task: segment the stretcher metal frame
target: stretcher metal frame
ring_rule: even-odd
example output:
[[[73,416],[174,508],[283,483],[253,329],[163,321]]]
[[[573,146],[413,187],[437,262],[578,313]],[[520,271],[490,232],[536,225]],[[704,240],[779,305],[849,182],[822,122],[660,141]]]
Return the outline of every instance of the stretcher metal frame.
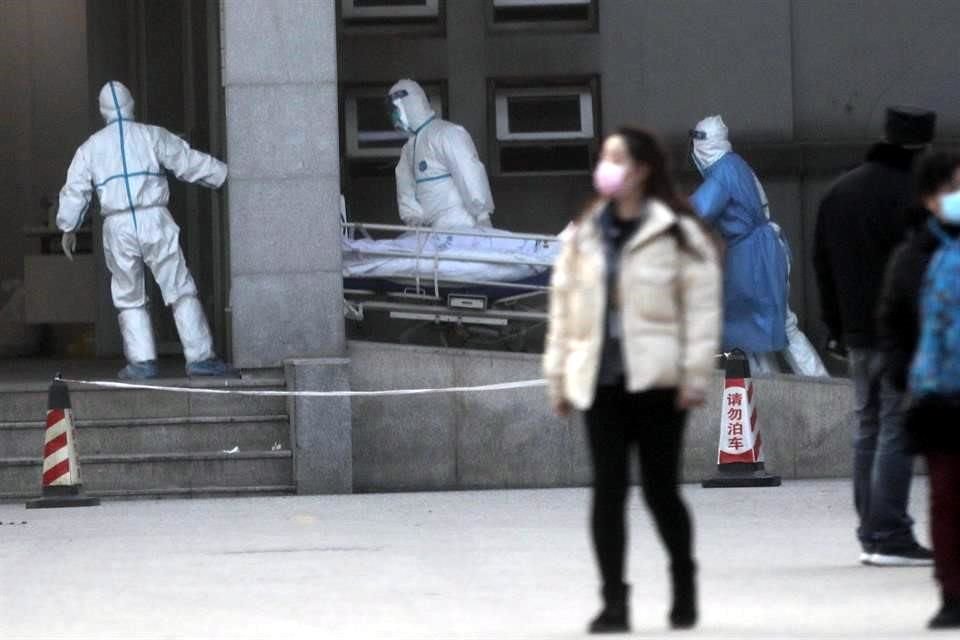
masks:
[[[344,236],[353,239],[358,232],[368,239],[373,239],[369,232],[415,233],[417,250],[413,253],[399,251],[351,249],[353,253],[373,257],[414,259],[416,267],[413,275],[395,277],[380,275],[347,275],[344,280],[388,281],[404,287],[398,291],[382,292],[374,288],[344,288],[345,318],[362,322],[367,311],[385,311],[391,319],[421,321],[425,323],[498,327],[506,327],[511,323],[527,326],[527,330],[546,324],[546,299],[549,286],[516,281],[442,277],[439,264],[446,262],[510,265],[551,268],[552,262],[540,260],[512,260],[508,257],[491,257],[444,256],[427,246],[430,238],[437,235],[524,240],[547,243],[559,242],[558,236],[526,233],[499,233],[486,230],[440,229],[384,224],[353,223],[342,221],[341,225]],[[495,298],[469,292],[472,287],[488,289],[505,289],[520,292]],[[459,290],[447,295],[445,301],[442,291],[451,289]]]

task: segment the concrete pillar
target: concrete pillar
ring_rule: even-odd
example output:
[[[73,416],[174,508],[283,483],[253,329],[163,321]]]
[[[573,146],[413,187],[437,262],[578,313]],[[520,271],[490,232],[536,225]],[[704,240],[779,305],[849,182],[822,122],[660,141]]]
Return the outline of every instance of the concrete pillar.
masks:
[[[324,0],[223,0],[222,8],[228,163],[232,341],[234,362],[241,368],[277,367],[288,358],[343,356],[345,351],[339,226],[339,149],[335,3]]]
[[[291,439],[294,457],[294,479],[299,494],[332,494],[351,493],[353,488],[352,420],[350,399],[346,397],[316,398],[289,398],[288,407],[292,430]],[[285,363],[285,376],[289,390],[349,390],[349,360],[345,358],[324,358],[320,359],[291,359]]]
[[[298,390],[349,389],[344,329],[339,221],[339,149],[335,3],[328,0],[223,0],[222,13],[227,134],[228,192],[233,360],[241,368],[285,367],[288,388]],[[295,398],[289,404],[294,457],[295,480],[299,493],[343,493],[352,491],[352,448],[350,406],[348,398]]]

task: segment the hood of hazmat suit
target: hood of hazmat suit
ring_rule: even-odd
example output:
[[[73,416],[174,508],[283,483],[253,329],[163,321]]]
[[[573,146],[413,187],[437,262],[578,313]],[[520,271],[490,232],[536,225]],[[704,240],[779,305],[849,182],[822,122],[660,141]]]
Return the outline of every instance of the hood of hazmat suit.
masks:
[[[422,87],[414,81],[408,79],[404,79],[399,81],[390,88],[388,98],[393,106],[395,116],[394,120],[407,134],[412,135],[425,123],[437,116]]]
[[[728,128],[724,123],[721,116],[717,115],[702,119],[691,132],[692,144],[692,159],[701,174],[725,155],[733,150],[728,138]]]
[[[107,123],[115,121],[121,117],[126,120],[134,120],[134,102],[132,94],[126,86],[117,81],[110,81],[104,85],[99,94],[99,109],[102,116]]]
[[[399,213],[404,223],[411,226],[425,226],[435,228],[459,228],[490,227],[494,204],[486,171],[470,135],[463,127],[438,118],[421,86],[412,80],[400,80],[390,90],[388,98],[394,109],[392,118],[411,136],[403,147],[395,172]]]

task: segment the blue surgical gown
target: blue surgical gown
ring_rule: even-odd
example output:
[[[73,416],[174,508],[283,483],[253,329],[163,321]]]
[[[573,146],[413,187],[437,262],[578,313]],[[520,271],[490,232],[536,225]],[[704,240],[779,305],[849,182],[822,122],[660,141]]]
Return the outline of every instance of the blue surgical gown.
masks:
[[[726,244],[724,279],[724,316],[723,347],[726,352],[737,347],[748,352],[763,352],[778,351],[786,347],[785,323],[787,308],[788,258],[777,232],[767,219],[763,209],[753,172],[744,160],[735,153],[727,153],[703,172],[704,181],[691,198],[691,203],[698,214],[722,236]]]

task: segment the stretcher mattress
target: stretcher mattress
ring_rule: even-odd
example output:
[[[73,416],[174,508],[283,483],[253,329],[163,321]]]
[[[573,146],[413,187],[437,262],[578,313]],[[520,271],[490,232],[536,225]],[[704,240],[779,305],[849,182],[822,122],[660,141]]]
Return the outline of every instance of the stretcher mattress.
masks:
[[[509,232],[491,229],[488,233],[478,228],[476,237],[445,234],[441,231],[425,233],[408,232],[392,239],[342,239],[343,277],[388,278],[435,277],[439,280],[449,279],[495,281],[520,281],[547,272],[549,267],[535,263],[552,263],[559,250],[560,242],[507,237]],[[510,264],[494,264],[470,261],[488,259],[506,261]],[[368,255],[368,252],[387,252],[398,255],[386,256]]]

